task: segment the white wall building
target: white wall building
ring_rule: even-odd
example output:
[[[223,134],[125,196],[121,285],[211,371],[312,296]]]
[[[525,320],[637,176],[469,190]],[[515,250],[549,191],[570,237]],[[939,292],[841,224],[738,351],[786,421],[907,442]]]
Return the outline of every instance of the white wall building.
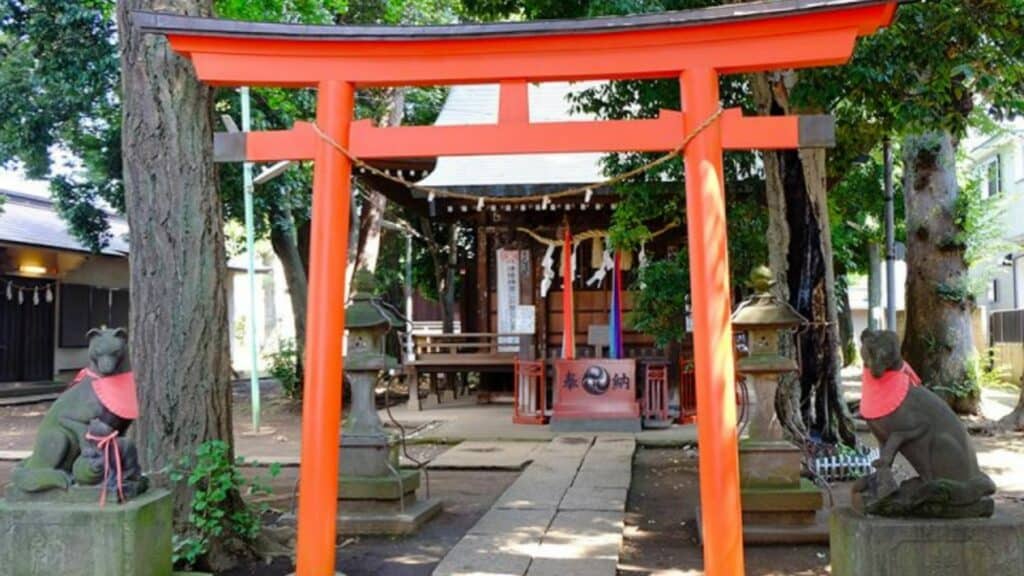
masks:
[[[989,311],[1024,308],[1024,119],[1018,119],[1014,122],[1006,123],[997,134],[986,136],[973,136],[968,139],[965,146],[969,161],[968,168],[980,177],[982,193],[988,197],[1003,195],[1005,204],[1003,219],[1004,237],[1012,247],[1006,254],[999,257],[996,274],[987,291],[979,301],[979,305],[986,307]]]

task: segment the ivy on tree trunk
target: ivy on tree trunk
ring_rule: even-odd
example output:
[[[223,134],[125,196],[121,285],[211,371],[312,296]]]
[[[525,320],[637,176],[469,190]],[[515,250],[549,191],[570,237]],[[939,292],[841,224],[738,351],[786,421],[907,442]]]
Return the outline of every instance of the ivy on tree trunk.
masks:
[[[903,140],[903,155],[907,242],[907,302],[905,335],[902,348],[903,357],[917,371],[923,382],[944,397],[958,413],[978,413],[980,393],[968,370],[968,363],[973,353],[971,310],[973,303],[968,280],[969,268],[965,258],[964,231],[956,214],[960,191],[956,180],[954,139],[946,130],[909,136]]]

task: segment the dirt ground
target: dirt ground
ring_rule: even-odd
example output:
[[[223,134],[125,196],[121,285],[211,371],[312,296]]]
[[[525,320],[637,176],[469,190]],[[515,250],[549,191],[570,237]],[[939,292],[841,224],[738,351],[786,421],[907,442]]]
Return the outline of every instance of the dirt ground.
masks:
[[[689,576],[703,573],[702,549],[697,542],[696,507],[699,499],[697,461],[694,451],[683,449],[649,449],[639,448],[634,458],[633,479],[627,504],[625,540],[621,551],[618,575],[623,576]],[[828,574],[828,546],[747,546],[745,550],[747,575],[756,576],[807,576]]]
[[[621,576],[681,576],[702,573],[702,555],[696,539],[696,507],[698,496],[697,460],[694,449],[637,449],[627,509],[625,538],[619,568]],[[350,576],[426,576],[516,478],[516,472],[470,471],[435,471],[430,473],[431,495],[444,503],[444,511],[413,537],[362,537],[342,540],[337,554],[338,567]],[[263,424],[275,432],[257,436],[245,435],[249,427],[248,398],[242,394],[236,395],[235,427],[240,455],[298,459],[300,411],[297,404],[272,397],[265,402]],[[973,436],[980,463],[998,484],[997,505],[1004,512],[1024,517],[1024,434],[1007,434],[996,436]],[[808,576],[829,574],[828,546],[786,546],[782,547],[746,547],[747,574],[762,576]],[[37,426],[50,404],[0,407],[0,450],[30,450]],[[279,477],[270,482],[274,492],[272,506],[284,514],[293,513],[297,467],[286,466]],[[279,559],[270,564],[256,563],[231,572],[227,576],[283,576],[294,570],[289,559]],[[448,448],[439,444],[409,446],[414,459],[434,457]],[[8,482],[15,463],[9,459],[0,461],[0,486]],[[266,468],[249,468],[248,475],[266,475]],[[836,486],[837,495],[846,488]]]
[[[337,567],[349,576],[429,576],[443,557],[464,535],[518,476],[518,472],[444,470],[429,472],[432,497],[443,501],[443,511],[414,535],[402,537],[362,537],[342,538],[337,555]],[[270,564],[256,563],[230,572],[225,576],[283,576],[295,570],[290,561],[280,559]],[[294,484],[297,468],[288,468],[275,482],[275,492],[281,487],[289,490]],[[292,502],[278,502],[274,506],[286,510],[292,507]]]

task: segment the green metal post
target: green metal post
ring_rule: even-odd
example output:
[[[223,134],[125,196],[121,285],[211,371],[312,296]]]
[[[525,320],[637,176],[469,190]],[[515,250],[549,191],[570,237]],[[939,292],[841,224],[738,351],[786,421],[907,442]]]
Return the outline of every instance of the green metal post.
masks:
[[[247,271],[250,299],[250,317],[249,326],[251,350],[251,368],[250,373],[252,416],[252,429],[254,433],[260,430],[260,396],[258,330],[256,324],[257,316],[255,266],[253,181],[253,164],[245,161],[243,168],[244,202],[247,254]],[[251,128],[250,95],[248,87],[241,87],[242,131],[249,132]]]

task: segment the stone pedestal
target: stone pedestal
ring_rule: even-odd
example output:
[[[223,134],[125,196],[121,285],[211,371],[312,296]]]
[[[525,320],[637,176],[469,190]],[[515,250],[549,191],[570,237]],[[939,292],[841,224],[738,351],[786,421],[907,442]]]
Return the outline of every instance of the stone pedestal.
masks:
[[[13,494],[14,501],[0,499],[0,572],[6,576],[171,576],[172,500],[169,491],[153,490],[123,504],[109,502],[102,509],[95,500],[79,503],[48,501],[29,495],[23,498]]]
[[[998,508],[993,518],[952,520],[900,519],[864,516],[848,508],[839,508],[832,511],[830,531],[831,568],[833,576],[920,576],[1015,575],[1024,574],[1024,520],[1001,514]]]
[[[827,527],[819,513],[823,504],[822,491],[810,481],[800,477],[802,455],[798,449],[786,441],[778,440],[748,440],[741,442],[740,450],[741,497],[744,525],[744,540],[752,544],[774,544],[825,543],[828,538]]]
[[[352,388],[352,408],[343,428],[341,440],[338,517],[338,535],[384,534],[393,535],[413,533],[441,510],[441,502],[434,500],[417,500],[416,493],[420,485],[420,472],[416,470],[400,469],[396,442],[384,430],[374,404],[373,387],[376,381],[376,372],[353,371],[348,375]]]

